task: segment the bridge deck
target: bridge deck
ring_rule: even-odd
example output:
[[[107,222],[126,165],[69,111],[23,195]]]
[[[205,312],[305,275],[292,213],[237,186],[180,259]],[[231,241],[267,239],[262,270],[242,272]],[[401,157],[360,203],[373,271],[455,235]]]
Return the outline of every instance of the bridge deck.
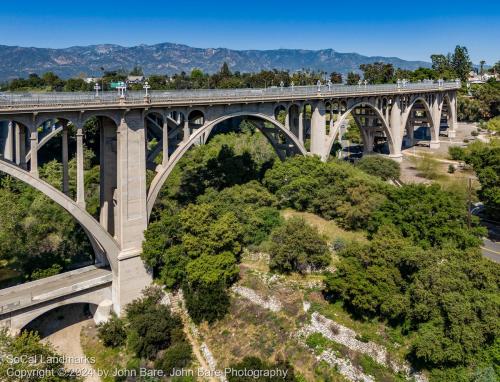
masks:
[[[153,106],[184,106],[192,104],[213,104],[263,102],[269,102],[283,100],[294,100],[332,98],[356,96],[370,96],[386,94],[441,91],[460,88],[460,81],[438,83],[434,82],[426,82],[408,83],[403,86],[396,84],[364,85],[341,85],[301,86],[277,88],[277,87],[262,89],[249,88],[243,89],[212,89],[151,91],[146,98],[144,92],[128,91],[122,98],[115,92],[101,92],[97,97],[95,93],[89,92],[16,93],[6,92],[0,94],[0,112],[17,111],[33,111],[33,109],[63,109],[86,108],[95,109],[113,106],[119,107],[148,105]]]
[[[0,315],[17,310],[46,301],[71,294],[79,291],[110,283],[112,280],[112,274],[110,270],[90,266],[84,268],[35,281],[0,290]]]

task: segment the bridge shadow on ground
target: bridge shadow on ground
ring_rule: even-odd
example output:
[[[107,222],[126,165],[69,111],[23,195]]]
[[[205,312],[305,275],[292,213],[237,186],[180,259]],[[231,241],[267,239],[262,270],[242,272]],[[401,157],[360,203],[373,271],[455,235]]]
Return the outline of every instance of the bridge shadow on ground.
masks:
[[[92,307],[96,307],[95,305],[87,303],[80,303],[76,304],[70,304],[56,308],[36,318],[23,328],[23,331],[30,331],[37,332],[42,339],[51,335],[63,329],[67,328],[83,321],[90,320],[93,316],[91,310]],[[68,338],[67,341],[79,341],[79,338]]]

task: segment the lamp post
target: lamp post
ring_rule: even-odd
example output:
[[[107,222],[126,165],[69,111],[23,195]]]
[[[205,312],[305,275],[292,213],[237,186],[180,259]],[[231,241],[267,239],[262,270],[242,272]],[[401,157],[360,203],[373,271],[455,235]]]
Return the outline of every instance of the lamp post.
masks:
[[[148,82],[149,81],[146,81],[143,86],[143,87],[145,90],[145,97],[146,99],[150,97],[149,96],[148,91],[151,87]]]
[[[99,98],[99,91],[101,88],[97,82],[94,87],[95,91],[96,91],[95,96],[97,98]]]
[[[125,97],[125,91],[127,88],[126,84],[124,82],[120,82],[122,83],[117,87],[119,95],[119,98],[124,99]]]
[[[332,81],[330,80],[329,79],[327,84],[328,86],[328,91],[331,91],[332,85]]]
[[[317,84],[317,91],[320,92],[321,92],[321,80],[318,79]]]
[[[282,81],[280,81],[280,86],[281,92],[283,92],[284,84],[284,82]]]
[[[291,87],[292,93],[294,90],[294,82],[292,81],[290,85]]]
[[[398,77],[397,82],[397,88],[400,89],[401,85],[401,81]]]

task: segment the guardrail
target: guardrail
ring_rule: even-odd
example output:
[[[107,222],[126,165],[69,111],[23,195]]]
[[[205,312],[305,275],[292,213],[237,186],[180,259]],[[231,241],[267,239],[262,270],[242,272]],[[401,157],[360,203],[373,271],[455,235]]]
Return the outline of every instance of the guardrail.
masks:
[[[209,101],[247,101],[281,99],[297,99],[314,96],[319,97],[326,97],[353,94],[382,94],[396,92],[435,91],[450,89],[457,89],[461,86],[459,81],[447,82],[440,81],[438,82],[423,82],[399,84],[361,85],[326,85],[262,88],[258,89],[253,88],[241,89],[210,89],[188,90],[156,91],[149,91],[147,97],[144,92],[136,91],[130,91],[121,96],[115,92],[101,92],[97,95],[92,92],[64,92],[42,93],[16,93],[6,92],[0,93],[0,108],[56,106],[61,105],[94,105],[125,104],[129,105],[149,103],[189,103]]]

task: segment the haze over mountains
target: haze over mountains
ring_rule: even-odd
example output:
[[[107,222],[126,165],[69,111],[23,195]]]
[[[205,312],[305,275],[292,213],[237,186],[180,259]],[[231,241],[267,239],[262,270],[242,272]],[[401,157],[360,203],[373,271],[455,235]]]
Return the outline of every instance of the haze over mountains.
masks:
[[[227,62],[232,71],[255,72],[265,69],[284,69],[294,71],[305,69],[320,70],[329,72],[336,71],[344,74],[350,71],[359,71],[360,64],[380,61],[393,64],[394,67],[413,70],[421,66],[430,68],[430,63],[422,61],[407,61],[396,57],[366,56],[355,53],[339,53],[332,49],[316,50],[290,49],[262,50],[234,50],[222,48],[196,48],[184,45],[169,43],[163,43],[152,45],[142,45],[127,47],[109,44],[85,46],[77,46],[59,49],[26,47],[0,45],[0,81],[18,77],[26,77],[31,73],[41,73],[52,71],[64,78],[82,75],[89,76],[101,76],[101,66],[108,70],[122,69],[129,70],[136,65],[141,66],[146,74],[172,74],[184,71],[188,73],[194,68],[199,68],[206,72],[212,73],[219,70],[223,62]]]

